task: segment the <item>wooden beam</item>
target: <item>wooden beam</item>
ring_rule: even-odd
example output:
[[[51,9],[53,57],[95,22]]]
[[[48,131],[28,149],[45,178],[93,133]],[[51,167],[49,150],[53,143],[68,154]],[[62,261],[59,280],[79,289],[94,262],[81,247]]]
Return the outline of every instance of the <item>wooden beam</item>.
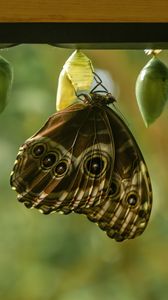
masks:
[[[62,0],[27,0],[29,1],[21,0],[1,0],[0,5],[0,22],[168,22],[168,0],[143,0],[139,1],[133,0]]]
[[[52,46],[76,49],[76,48],[85,49],[152,49],[168,49],[168,23],[131,23],[133,22],[115,23],[111,22],[97,23],[88,22],[78,23],[72,22],[70,23],[52,22],[47,23],[33,22],[22,23],[18,22],[14,22],[10,23],[0,23],[0,48],[8,47],[26,43],[40,43],[51,44]]]

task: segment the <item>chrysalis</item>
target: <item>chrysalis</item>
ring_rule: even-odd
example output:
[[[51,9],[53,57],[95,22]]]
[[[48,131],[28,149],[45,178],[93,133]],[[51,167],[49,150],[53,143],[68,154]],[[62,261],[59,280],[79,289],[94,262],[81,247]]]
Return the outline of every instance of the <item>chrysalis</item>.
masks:
[[[65,108],[74,103],[77,99],[77,95],[78,93],[87,92],[90,90],[93,80],[93,67],[91,62],[89,58],[79,50],[75,50],[69,58],[64,65],[59,77],[57,93],[56,104],[56,110],[58,111]]]
[[[139,108],[146,126],[148,127],[153,122],[159,117],[163,110],[166,102],[168,98],[168,70],[167,66],[163,63],[155,56],[144,66],[144,67],[141,71],[137,79],[136,84],[136,96]]]
[[[7,60],[6,60],[2,57],[0,57],[0,114],[5,108],[5,107],[7,104],[9,90],[10,90],[12,82],[12,70],[11,66]]]

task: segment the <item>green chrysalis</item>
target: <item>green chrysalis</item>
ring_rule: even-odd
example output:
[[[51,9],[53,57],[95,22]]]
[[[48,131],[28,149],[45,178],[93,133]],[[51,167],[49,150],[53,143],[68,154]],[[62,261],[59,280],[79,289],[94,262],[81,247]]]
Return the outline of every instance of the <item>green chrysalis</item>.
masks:
[[[0,55],[0,113],[4,110],[6,105],[7,105],[8,95],[10,88],[11,88],[12,80],[13,75],[11,66],[9,62],[2,57]]]
[[[168,98],[168,70],[167,66],[163,63],[155,56],[144,66],[144,67],[141,71],[137,79],[136,84],[136,96],[139,108],[146,126],[148,127],[153,122],[159,117],[163,110],[166,102]]]

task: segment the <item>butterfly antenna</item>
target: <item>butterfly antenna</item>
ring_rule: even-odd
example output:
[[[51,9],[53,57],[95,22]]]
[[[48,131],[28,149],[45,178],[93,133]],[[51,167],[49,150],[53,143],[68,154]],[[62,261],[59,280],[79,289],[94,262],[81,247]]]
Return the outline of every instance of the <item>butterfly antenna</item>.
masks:
[[[101,86],[104,90],[104,91],[101,90],[96,92],[103,92],[108,93],[108,91],[106,87],[102,84],[102,80],[101,79],[98,75],[99,74],[97,74],[94,72],[93,71],[94,76],[94,80],[95,80],[97,84],[95,86],[91,91],[91,93],[95,93],[93,92],[95,91],[97,87]]]

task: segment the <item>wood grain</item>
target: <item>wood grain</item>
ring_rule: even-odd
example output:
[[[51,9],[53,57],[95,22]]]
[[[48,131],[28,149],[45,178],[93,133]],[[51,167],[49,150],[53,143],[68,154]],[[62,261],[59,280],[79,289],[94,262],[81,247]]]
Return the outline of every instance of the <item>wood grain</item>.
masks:
[[[1,0],[0,5],[0,22],[168,22],[168,0],[143,0],[139,1],[131,0],[86,0],[84,1],[78,0],[27,0],[29,1],[22,0]]]

